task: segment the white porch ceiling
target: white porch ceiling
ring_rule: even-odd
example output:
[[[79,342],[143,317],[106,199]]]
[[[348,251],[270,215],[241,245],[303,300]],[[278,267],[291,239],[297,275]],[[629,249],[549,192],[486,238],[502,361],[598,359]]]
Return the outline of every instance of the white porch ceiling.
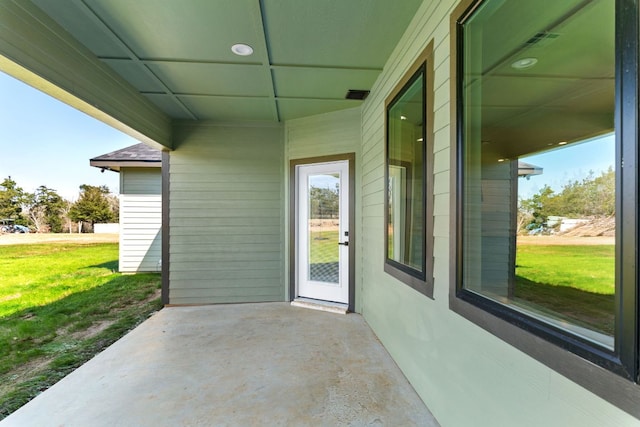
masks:
[[[362,101],[344,99],[348,89],[370,89],[422,1],[418,0],[132,0],[32,0],[46,13],[101,60],[108,65],[166,114],[175,119],[229,121],[238,120],[275,122],[358,106]],[[245,43],[253,47],[255,53],[248,57],[235,56],[230,49],[235,43]]]

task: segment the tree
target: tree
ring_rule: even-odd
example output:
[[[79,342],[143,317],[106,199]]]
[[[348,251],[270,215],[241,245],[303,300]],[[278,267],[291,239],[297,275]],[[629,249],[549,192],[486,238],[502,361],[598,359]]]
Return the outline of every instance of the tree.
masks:
[[[113,219],[114,223],[119,221],[119,197],[116,195],[112,194],[108,194],[106,197],[109,202],[111,210],[112,210],[114,216]]]
[[[540,228],[546,226],[549,216],[557,216],[585,218],[610,217],[615,214],[615,171],[611,168],[596,177],[592,171],[581,181],[574,181],[564,185],[559,193],[555,193],[553,189],[546,185],[529,199],[520,200],[518,212],[519,218],[519,225],[527,223],[527,228]]]
[[[34,193],[25,195],[25,205],[30,219],[38,232],[47,231],[57,233],[62,231],[62,222],[61,215],[64,204],[64,200],[56,191],[45,186],[40,186]]]
[[[46,223],[46,211],[44,206],[39,206],[34,203],[29,202],[26,211],[29,220],[37,232],[45,232],[49,230]],[[29,197],[30,200],[33,196],[31,193]]]
[[[74,204],[70,201],[66,200],[64,200],[63,205],[61,209],[61,218],[64,220],[67,232],[72,234],[73,230],[73,222],[74,222],[70,215],[71,210]]]
[[[311,218],[333,218],[337,217],[339,208],[339,196],[338,185],[334,189],[323,187],[319,187],[311,186],[310,190]]]
[[[91,224],[92,230],[95,223],[106,223],[114,220],[115,216],[108,198],[109,190],[106,186],[93,186],[84,184],[80,186],[80,196],[77,202],[70,208],[69,216],[73,221],[82,222],[86,222]]]
[[[17,183],[9,176],[0,183],[0,218],[21,219],[22,207],[25,201],[25,194],[23,189],[17,186]]]

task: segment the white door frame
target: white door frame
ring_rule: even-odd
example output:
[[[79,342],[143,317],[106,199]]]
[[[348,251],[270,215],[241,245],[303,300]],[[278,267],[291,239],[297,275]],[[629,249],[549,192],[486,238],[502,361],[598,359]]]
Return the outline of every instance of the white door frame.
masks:
[[[293,300],[299,296],[298,287],[298,235],[299,215],[298,206],[298,170],[300,166],[346,161],[348,162],[348,205],[347,224],[341,225],[341,236],[345,229],[349,231],[348,240],[350,244],[339,249],[348,252],[348,311],[355,311],[355,235],[355,163],[355,154],[349,153],[347,154],[291,160],[290,165],[290,242],[290,300]],[[341,241],[347,239],[342,236]]]

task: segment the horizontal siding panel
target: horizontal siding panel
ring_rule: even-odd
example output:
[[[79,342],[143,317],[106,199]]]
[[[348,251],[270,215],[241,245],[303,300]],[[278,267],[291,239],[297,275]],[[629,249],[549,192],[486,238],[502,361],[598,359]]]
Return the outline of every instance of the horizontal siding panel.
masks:
[[[262,191],[256,190],[252,185],[242,191],[237,191],[226,188],[221,190],[215,190],[208,189],[207,191],[187,190],[180,191],[175,193],[172,198],[172,202],[180,202],[181,204],[187,201],[202,201],[210,199],[218,200],[241,201],[249,199],[250,200],[269,200],[279,202],[279,189],[270,191]]]
[[[194,287],[196,286],[185,288],[177,287],[172,287],[171,292],[171,296],[178,298],[183,297],[191,297],[199,294],[200,295],[224,297],[250,297],[273,296],[278,294],[274,286],[261,286],[249,287],[245,286],[215,287],[207,286],[207,283],[197,283],[193,285],[199,285],[203,287]]]
[[[286,125],[287,145],[287,153],[288,159],[296,159],[321,156],[359,151],[361,140],[360,134],[361,109],[355,108],[317,115],[310,117],[287,121]]]
[[[216,163],[216,171],[210,172],[211,165],[208,159],[199,157],[200,158],[193,158],[191,162],[183,163],[177,163],[172,161],[171,166],[171,171],[175,173],[183,173],[194,174],[207,173],[212,177],[219,177],[240,175],[239,170],[250,168],[256,175],[273,175],[274,172],[271,166],[265,163],[268,159],[255,158],[250,160],[244,159],[228,160],[224,163]]]
[[[268,251],[260,252],[248,251],[245,246],[237,249],[231,248],[227,248],[223,251],[200,252],[178,253],[173,253],[170,261],[183,263],[185,267],[206,262],[231,261],[229,260],[246,261],[280,260],[281,254],[279,246],[275,251]]]
[[[450,148],[450,136],[451,126],[449,125],[444,127],[435,133],[434,154],[442,150]]]
[[[198,294],[191,297],[183,297],[177,298],[170,295],[171,304],[180,305],[191,305],[214,304],[250,303],[261,302],[271,302],[284,301],[284,294],[278,294],[268,295],[257,297],[228,297],[210,296]]]
[[[133,168],[123,167],[121,170],[121,186],[120,193],[129,195],[138,194],[149,194],[160,195],[162,181],[160,164],[158,167],[150,168]]]
[[[230,132],[226,132],[211,128],[205,131],[207,135],[203,134],[201,139],[190,134],[186,136],[186,145],[179,141],[176,147],[173,163],[180,164],[194,160],[198,160],[203,164],[205,159],[214,158],[217,164],[228,164],[229,162],[260,158],[276,162],[282,159],[282,146],[270,150],[265,147],[273,142],[274,131],[263,129],[266,133],[255,132],[256,128],[248,132],[248,128],[237,127],[229,128]],[[278,142],[282,143],[283,128],[276,130]],[[238,138],[240,133],[247,133],[245,137]],[[260,139],[267,142],[261,144]],[[202,125],[195,124],[195,128]],[[257,152],[261,156],[256,156]]]
[[[441,195],[435,195],[433,204],[434,208],[433,210],[434,216],[447,216],[448,218],[450,207],[450,202],[448,194],[443,194]]]
[[[279,217],[253,218],[247,218],[227,217],[223,218],[217,217],[219,218],[210,218],[198,219],[198,225],[204,228],[209,227],[245,227],[258,226],[265,227],[274,226],[279,227],[281,223],[282,219]],[[169,221],[172,227],[189,226],[193,226],[193,220],[186,218],[173,218]]]
[[[157,224],[161,223],[162,214],[161,210],[142,212],[126,212],[126,208],[121,211],[121,219],[120,223],[125,225],[130,223],[131,224],[152,223]]]
[[[142,249],[130,249],[127,251],[126,260],[133,261],[133,260],[142,261],[146,257],[158,259],[161,257],[161,251],[159,247],[158,248]]]
[[[126,206],[128,208],[132,208],[132,209],[136,208],[141,209],[139,208],[155,209],[160,208],[162,205],[160,197],[152,199],[140,200],[130,200],[123,196],[120,201],[122,205]]]
[[[199,281],[208,283],[211,279],[211,275],[198,270],[190,270],[186,271],[176,271],[171,273],[171,278],[176,281],[176,286],[179,286],[178,283],[183,283],[193,282],[194,284]],[[270,268],[265,262],[263,267],[254,269],[242,270],[242,279],[275,279],[280,280],[281,276],[281,272],[279,268]],[[219,280],[233,279],[237,278],[239,274],[239,270],[235,269],[225,270],[219,268],[216,272],[215,278]]]
[[[137,268],[129,267],[122,267],[119,271],[123,273],[161,273],[161,266],[158,266],[154,267],[150,265],[142,265]]]
[[[132,237],[138,239],[143,238],[142,236],[148,237],[151,236],[153,237],[160,234],[161,231],[159,227],[150,225],[147,227],[122,227],[121,225],[120,232],[120,239],[127,239]]]
[[[259,203],[252,204],[248,203],[246,203],[253,207],[246,207],[243,209],[234,209],[230,208],[226,209],[220,209],[178,208],[172,206],[170,209],[170,214],[172,217],[193,218],[226,217],[256,218],[265,217],[278,217],[281,213],[281,209],[261,209]]]
[[[450,170],[450,149],[447,148],[440,151],[434,153],[434,173],[442,172]]]
[[[238,271],[227,270],[229,271],[220,271],[216,273],[215,278],[198,276],[197,271],[191,272],[177,272],[171,276],[176,281],[176,285],[172,287],[174,289],[179,288],[181,283],[189,288],[198,286],[198,282],[210,286],[216,283],[228,284],[238,280]],[[243,274],[240,280],[243,287],[249,287],[249,284],[260,283],[266,283],[270,284],[279,283],[281,276],[279,269],[268,269],[266,270],[250,270]]]
[[[172,242],[181,243],[179,238],[183,237],[187,239],[182,243],[194,243],[194,240],[188,240],[188,238],[201,236],[204,240],[200,243],[218,243],[222,241],[227,242],[251,242],[255,243],[280,241],[273,238],[280,235],[282,231],[279,227],[240,227],[236,228],[224,227],[202,227],[195,225],[190,227],[184,226],[171,228],[171,234]],[[174,237],[179,240],[173,240]]]
[[[375,203],[377,204],[367,205],[363,205],[363,216],[365,219],[368,218],[378,217],[382,218],[383,216],[383,207],[382,203]]]
[[[231,183],[227,182],[219,182],[211,183],[201,182],[192,184],[172,185],[171,189],[172,193],[181,193],[190,194],[188,193],[207,192],[212,193],[221,192],[238,194],[269,193],[279,193],[281,188],[281,184],[265,182],[235,182]],[[181,194],[180,197],[187,197],[186,195],[184,196]]]
[[[276,241],[278,237],[282,233],[263,234],[255,235],[249,234],[251,238],[247,238],[247,234],[243,234],[235,233],[231,230],[227,229],[228,234],[224,237],[224,241],[230,243],[238,242],[242,243],[250,241],[256,243],[270,243]],[[172,230],[171,235],[171,247],[174,243],[177,245],[188,245],[192,243],[199,244],[206,244],[217,241],[210,235],[195,232],[192,234],[176,234],[176,230]],[[222,234],[217,234],[214,236],[218,236]],[[179,228],[177,232],[181,231]],[[188,248],[184,249],[188,251]]]
[[[141,203],[150,204],[156,202],[158,203],[161,202],[161,195],[149,194],[135,194],[137,195],[129,194],[121,195],[124,202],[131,203],[139,202]]]
[[[161,195],[120,194],[120,271],[127,272],[143,272],[147,271],[154,272],[159,271],[159,262],[161,258],[161,234],[162,220]],[[138,174],[124,174],[123,178],[123,185],[127,185],[129,179],[140,178],[152,178],[151,174],[142,173]],[[159,171],[156,177],[161,182]]]
[[[448,194],[450,191],[450,175],[448,170],[444,172],[434,173],[434,195]]]
[[[257,252],[271,252],[280,250],[280,244],[270,243],[257,243],[250,241],[238,242],[231,244],[225,240],[224,242],[212,242],[205,244],[180,244],[176,243],[171,245],[170,249],[170,253],[184,253],[187,249],[192,254],[204,253],[222,251],[231,251],[246,252],[250,251]]]
[[[129,219],[134,220],[142,218],[145,218],[149,220],[156,220],[156,218],[161,218],[162,209],[158,208],[145,208],[139,207],[131,208],[123,205],[124,208],[122,213],[121,218],[126,220]]]
[[[169,298],[171,304],[240,302],[282,300],[285,292],[283,279],[283,190],[284,136],[282,128],[266,127],[235,127],[203,125],[176,126],[176,149],[170,153],[169,167],[170,215],[170,251]]]
[[[279,216],[281,207],[279,197],[272,195],[267,199],[258,200],[254,199],[244,199],[226,200],[224,194],[217,198],[214,194],[211,198],[204,199],[196,197],[192,199],[182,200],[172,200],[171,203],[172,212],[177,213],[186,210],[195,210],[199,212],[203,210],[222,209],[228,209],[232,212],[245,212],[257,209],[263,212],[270,212],[272,216]],[[179,206],[180,211],[176,210]]]
[[[172,270],[177,271],[210,269],[216,267],[217,263],[222,263],[230,261],[243,261],[248,264],[254,261],[270,261],[279,262],[282,258],[280,253],[265,252],[255,253],[235,253],[220,252],[216,253],[211,253],[207,259],[194,261],[192,257],[183,255],[179,257],[178,254],[172,254],[171,259],[173,266]]]
[[[236,184],[255,184],[259,185],[263,184],[269,187],[261,190],[275,191],[279,191],[281,184],[281,178],[280,174],[274,173],[260,174],[256,173],[248,174],[241,174],[234,170],[233,177],[233,181],[229,179],[229,173],[217,173],[213,171],[203,177],[200,173],[189,171],[186,173],[179,173],[171,168],[171,191],[178,191],[199,188],[209,189],[213,191],[226,189]]]
[[[139,220],[135,220],[137,221],[129,222],[123,226],[122,224],[120,225],[121,237],[122,239],[122,231],[125,230],[124,237],[129,238],[134,237],[135,239],[137,235],[147,235],[153,233],[153,232],[160,233],[161,229],[161,222],[156,222],[146,223]]]

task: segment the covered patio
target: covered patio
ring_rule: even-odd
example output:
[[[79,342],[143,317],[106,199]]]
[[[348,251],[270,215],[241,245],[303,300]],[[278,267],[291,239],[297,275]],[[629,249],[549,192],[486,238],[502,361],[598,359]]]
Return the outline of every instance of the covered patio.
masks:
[[[434,421],[422,401],[444,426],[637,426],[640,422],[640,285],[638,278],[638,185],[640,6],[633,0],[572,0],[537,2],[510,0],[238,0],[231,1],[117,0],[0,0],[0,69],[162,152],[162,302],[170,306],[117,344],[8,419],[3,425],[426,425]],[[563,153],[594,137],[612,136],[607,167],[615,171],[616,240],[606,305],[612,326],[603,340],[583,332],[582,320],[568,321],[557,308],[522,304],[515,292],[519,160],[564,173],[568,164],[583,167],[582,158],[604,159],[593,148],[549,168],[534,158],[549,151]],[[341,316],[290,307],[289,302],[304,298],[334,303],[355,314]],[[338,284],[308,266],[325,267],[339,262]],[[340,212],[311,208],[311,193]],[[558,300],[540,291],[540,304]]]
[[[165,308],[86,364],[1,422],[1,427],[30,425],[99,426],[234,426],[267,425],[360,426],[405,425],[438,426],[437,422],[361,316],[356,314],[342,315],[293,307],[286,303],[261,303]]]

